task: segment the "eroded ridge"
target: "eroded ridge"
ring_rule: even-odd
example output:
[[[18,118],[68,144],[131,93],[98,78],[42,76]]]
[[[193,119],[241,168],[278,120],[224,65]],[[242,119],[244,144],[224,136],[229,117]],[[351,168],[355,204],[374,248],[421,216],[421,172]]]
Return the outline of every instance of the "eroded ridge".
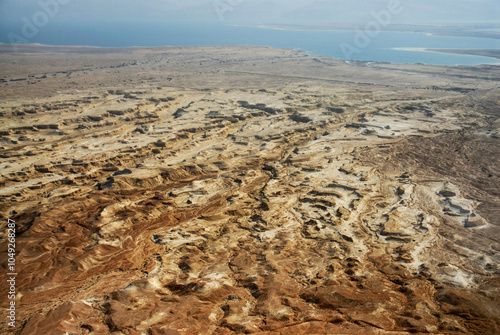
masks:
[[[412,333],[461,334],[498,333],[500,254],[498,210],[500,205],[498,125],[497,117],[485,103],[473,111],[470,102],[493,101],[470,91],[340,85],[326,86],[310,83],[262,89],[191,89],[168,86],[144,86],[132,89],[108,89],[59,95],[36,102],[5,102],[0,106],[4,123],[1,128],[1,187],[2,216],[18,222],[18,334],[221,334],[244,333],[281,334],[408,334]],[[1,283],[0,294],[6,294],[7,287]]]

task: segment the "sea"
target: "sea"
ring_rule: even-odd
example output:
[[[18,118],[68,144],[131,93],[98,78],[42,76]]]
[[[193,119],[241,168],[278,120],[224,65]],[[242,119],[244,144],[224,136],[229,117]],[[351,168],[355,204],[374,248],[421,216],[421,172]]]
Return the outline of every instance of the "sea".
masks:
[[[121,47],[142,46],[146,47],[167,46],[192,46],[239,45],[262,46],[299,50],[311,55],[326,56],[352,61],[385,62],[403,64],[420,63],[438,65],[459,65],[500,64],[500,59],[478,56],[448,54],[424,51],[422,49],[500,49],[500,40],[488,38],[456,37],[439,36],[416,32],[395,32],[352,30],[307,30],[279,29],[263,26],[242,26],[220,23],[170,22],[150,24],[131,25],[124,22],[120,24],[108,25],[102,24],[88,25],[50,24],[39,29],[37,33],[26,40],[30,43],[36,43],[48,45],[79,45],[103,47]],[[8,27],[0,25],[0,43],[9,44],[8,32],[22,36],[21,27]]]

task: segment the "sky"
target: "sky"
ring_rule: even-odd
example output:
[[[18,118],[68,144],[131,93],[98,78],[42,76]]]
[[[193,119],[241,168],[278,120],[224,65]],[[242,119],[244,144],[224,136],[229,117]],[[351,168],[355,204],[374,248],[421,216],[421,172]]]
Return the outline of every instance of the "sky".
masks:
[[[440,24],[471,22],[481,23],[495,21],[500,23],[500,0],[181,0],[43,0],[0,0],[0,24],[20,27],[27,20],[43,22],[48,17],[50,22],[73,24],[120,23],[138,24],[179,20],[191,22],[212,21],[227,23],[258,24],[331,24],[351,22],[355,23],[364,22],[371,19],[371,12],[387,9],[391,2],[399,2],[403,10],[393,17],[393,23]],[[43,11],[47,16],[43,17]]]

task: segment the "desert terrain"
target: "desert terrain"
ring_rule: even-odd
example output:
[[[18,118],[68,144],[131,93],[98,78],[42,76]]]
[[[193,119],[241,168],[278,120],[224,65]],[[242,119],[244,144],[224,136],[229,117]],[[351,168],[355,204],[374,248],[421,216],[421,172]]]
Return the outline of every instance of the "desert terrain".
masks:
[[[500,66],[490,65],[448,67],[351,62],[309,55],[292,50],[251,47],[138,48],[118,49],[24,45],[16,49],[0,44],[0,213],[2,224],[0,243],[2,273],[7,273],[7,220],[16,221],[16,326],[9,327],[7,315],[9,284],[1,280],[1,334],[294,334],[500,334]]]

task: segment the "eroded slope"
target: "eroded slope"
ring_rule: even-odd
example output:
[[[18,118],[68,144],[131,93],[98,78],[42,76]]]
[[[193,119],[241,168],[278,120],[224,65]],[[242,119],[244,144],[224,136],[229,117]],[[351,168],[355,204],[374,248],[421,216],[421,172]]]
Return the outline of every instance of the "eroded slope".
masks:
[[[462,89],[434,89],[340,83],[325,85],[323,79],[275,87],[274,83],[257,89],[191,89],[162,85],[84,90],[31,101],[7,100],[2,104],[2,216],[18,222],[18,334],[220,334],[243,333],[291,334],[403,334],[414,333],[479,334],[499,332],[499,270],[500,246],[498,237],[499,175],[498,117],[495,111],[495,82],[483,82],[480,90],[469,91],[480,79],[465,82]],[[7,286],[1,284],[0,296],[7,293]],[[307,71],[308,64],[293,71]],[[432,81],[421,73],[424,82]]]

